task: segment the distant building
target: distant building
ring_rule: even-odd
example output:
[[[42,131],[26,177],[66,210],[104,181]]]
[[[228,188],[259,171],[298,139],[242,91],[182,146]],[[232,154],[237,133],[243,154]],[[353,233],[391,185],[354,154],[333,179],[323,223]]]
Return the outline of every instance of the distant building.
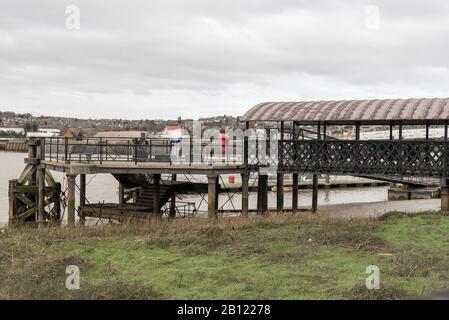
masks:
[[[168,125],[162,130],[161,135],[161,136],[165,138],[176,139],[180,139],[182,136],[182,129],[180,125],[179,124],[177,125]]]
[[[38,131],[34,132],[28,132],[26,133],[26,137],[31,138],[41,138],[54,137],[58,137],[60,133],[60,130],[56,129],[52,129],[42,128],[43,129],[38,129]]]
[[[82,132],[81,128],[76,128],[68,127],[62,130],[61,135],[65,138],[73,140],[83,140],[84,136],[83,132]]]
[[[149,136],[148,132],[142,131],[100,131],[102,132],[97,132],[94,136],[94,137],[99,138],[126,138],[128,139],[139,138],[143,137],[148,138]]]

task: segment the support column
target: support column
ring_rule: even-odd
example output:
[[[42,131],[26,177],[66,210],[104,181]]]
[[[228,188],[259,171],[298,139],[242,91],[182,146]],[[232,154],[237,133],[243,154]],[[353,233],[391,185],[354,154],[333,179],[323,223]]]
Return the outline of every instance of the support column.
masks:
[[[447,179],[442,179],[441,182],[441,211],[444,213],[448,213],[449,211],[449,180]]]
[[[37,173],[38,195],[38,213],[37,218],[38,226],[40,227],[44,226],[45,222],[45,172],[43,168],[41,168],[37,167]]]
[[[216,212],[218,212],[219,206],[219,195],[220,185],[219,181],[220,179],[220,175],[217,175],[216,180],[216,185],[215,183],[216,188],[215,197],[215,208]]]
[[[169,216],[172,218],[176,217],[176,195],[174,191],[171,197],[170,204],[170,212]],[[172,182],[175,182],[177,179],[177,174],[172,174]],[[173,190],[175,190],[174,186],[173,185]]]
[[[67,193],[67,220],[68,226],[73,227],[75,224],[75,191],[76,175],[67,175],[68,186]]]
[[[318,176],[317,174],[313,174],[313,182],[312,201],[312,211],[314,214],[317,210],[318,204]]]
[[[53,214],[55,221],[56,222],[61,223],[61,219],[60,221],[61,215],[61,185],[60,183],[56,183],[55,186],[55,192],[56,194],[54,202]]]
[[[86,204],[86,175],[84,174],[80,174],[80,184],[79,205],[81,206],[85,206]]]
[[[283,212],[284,206],[284,173],[278,172],[277,175],[277,212],[279,213]]]
[[[257,214],[258,214],[262,215],[267,213],[268,209],[268,175],[259,173],[258,184],[258,189],[257,210]]]
[[[8,196],[9,198],[9,225],[10,227],[13,223],[14,218],[16,214],[16,203],[15,194],[14,194],[17,183],[17,179],[13,179],[15,180],[9,180]]]
[[[159,174],[153,174],[153,214],[156,215],[160,215],[160,179],[161,175]]]
[[[294,214],[297,212],[298,208],[298,190],[299,178],[299,174],[297,173],[293,173],[292,190],[292,213]]]
[[[207,175],[208,181],[208,218],[211,219],[216,219],[217,217],[216,205],[216,200],[217,186],[216,188],[217,180],[217,174],[209,174]]]
[[[241,174],[242,186],[242,213],[241,213],[243,217],[247,217],[248,216],[249,206],[249,173],[246,172]]]
[[[125,204],[125,196],[124,185],[120,183],[119,182],[118,191],[118,198],[119,204]]]

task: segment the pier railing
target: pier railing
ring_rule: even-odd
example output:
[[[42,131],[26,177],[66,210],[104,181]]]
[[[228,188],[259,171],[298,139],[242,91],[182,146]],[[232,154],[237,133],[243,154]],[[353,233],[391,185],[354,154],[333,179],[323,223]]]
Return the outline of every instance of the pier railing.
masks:
[[[227,139],[224,143],[218,139],[195,139],[191,138],[183,139],[153,138],[146,139],[142,138],[135,139],[121,138],[88,138],[81,140],[74,140],[58,137],[42,139],[45,146],[45,158],[52,161],[70,163],[75,162],[84,163],[129,162],[140,163],[145,162],[182,163],[186,164],[207,163],[243,164],[248,163],[248,144],[248,139]]]
[[[413,176],[446,177],[448,166],[448,141],[434,140],[413,140],[408,141],[400,140],[345,141],[341,140],[280,140],[279,145],[279,171],[288,172],[327,173],[331,174],[368,175],[375,174],[390,175]]]

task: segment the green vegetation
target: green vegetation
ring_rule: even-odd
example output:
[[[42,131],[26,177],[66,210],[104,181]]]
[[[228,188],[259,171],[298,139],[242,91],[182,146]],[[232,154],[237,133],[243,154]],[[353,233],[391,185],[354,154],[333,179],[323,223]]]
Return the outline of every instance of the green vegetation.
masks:
[[[318,215],[302,214],[297,216],[273,215],[268,217],[245,219],[236,218],[220,219],[213,224],[202,218],[182,219],[171,221],[155,221],[146,225],[108,226],[70,229],[66,228],[19,228],[3,229],[0,233],[0,299],[20,298],[133,299],[375,299],[393,299],[414,298],[449,286],[449,217],[432,213],[409,216],[397,212],[379,220],[337,220]],[[81,276],[81,290],[65,290],[65,270],[68,265],[79,265]],[[369,264],[379,266],[381,274],[381,290],[367,290],[365,286],[366,268]]]

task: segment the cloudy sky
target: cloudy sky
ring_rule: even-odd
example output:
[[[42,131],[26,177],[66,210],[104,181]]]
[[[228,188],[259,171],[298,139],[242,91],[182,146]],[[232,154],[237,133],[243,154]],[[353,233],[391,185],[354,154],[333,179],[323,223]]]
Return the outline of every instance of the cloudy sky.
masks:
[[[264,101],[321,100],[377,98],[449,97],[449,0],[416,1],[310,0],[134,0],[130,1],[104,0],[65,1],[61,0],[0,0],[0,110],[62,116],[149,119],[198,117],[224,114],[240,115],[251,106]]]

